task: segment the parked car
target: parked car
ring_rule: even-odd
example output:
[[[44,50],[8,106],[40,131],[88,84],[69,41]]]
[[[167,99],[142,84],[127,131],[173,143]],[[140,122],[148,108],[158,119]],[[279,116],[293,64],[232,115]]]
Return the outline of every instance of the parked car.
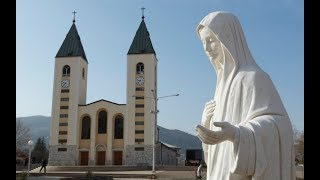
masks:
[[[200,164],[203,160],[203,153],[202,149],[187,149],[186,151],[186,155],[185,166],[199,166]]]

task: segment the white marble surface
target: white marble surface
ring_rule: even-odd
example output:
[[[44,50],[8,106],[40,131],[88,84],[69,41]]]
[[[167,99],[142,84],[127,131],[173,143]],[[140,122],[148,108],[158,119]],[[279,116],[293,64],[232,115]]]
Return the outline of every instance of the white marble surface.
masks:
[[[207,164],[207,180],[243,180],[247,179],[262,180],[295,180],[295,171],[292,126],[289,117],[274,85],[270,78],[255,62],[248,47],[239,21],[233,14],[226,12],[213,12],[204,17],[197,28],[197,33],[203,45],[205,51],[216,72],[217,82],[214,94],[214,98],[208,102],[205,106],[202,117],[201,124],[196,127],[197,135],[203,143],[203,149],[205,153],[205,160]]]

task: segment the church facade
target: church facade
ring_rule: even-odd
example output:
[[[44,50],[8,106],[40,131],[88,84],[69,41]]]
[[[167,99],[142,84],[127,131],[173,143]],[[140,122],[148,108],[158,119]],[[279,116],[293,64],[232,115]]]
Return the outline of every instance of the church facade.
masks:
[[[49,150],[49,165],[148,165],[152,165],[153,151],[153,144],[155,128],[155,109],[157,93],[157,58],[144,19],[142,15],[142,20],[127,54],[127,104],[120,104],[103,99],[87,104],[86,100],[88,67],[88,60],[86,56],[74,21],[55,58],[55,62],[52,107],[52,115]],[[176,163],[177,151],[178,150],[156,140],[156,164],[166,164],[175,165]]]

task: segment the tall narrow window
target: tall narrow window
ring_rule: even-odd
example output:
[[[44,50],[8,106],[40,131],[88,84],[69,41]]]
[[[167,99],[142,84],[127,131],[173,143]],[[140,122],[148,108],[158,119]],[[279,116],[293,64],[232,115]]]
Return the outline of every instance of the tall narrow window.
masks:
[[[144,64],[140,62],[140,64],[139,62],[136,66],[136,74],[144,74]]]
[[[115,117],[115,128],[114,135],[114,139],[123,139],[123,117],[120,115],[119,115]]]
[[[82,128],[81,135],[81,139],[90,139],[90,128],[91,120],[89,116],[85,116],[84,118],[83,116],[82,123]]]
[[[105,111],[101,111],[100,113],[99,111],[98,120],[98,134],[102,134],[106,133],[107,125],[107,112]]]
[[[63,67],[62,75],[65,76],[70,76],[70,66],[66,65]]]
[[[85,79],[85,69],[83,67],[82,72],[82,78]]]

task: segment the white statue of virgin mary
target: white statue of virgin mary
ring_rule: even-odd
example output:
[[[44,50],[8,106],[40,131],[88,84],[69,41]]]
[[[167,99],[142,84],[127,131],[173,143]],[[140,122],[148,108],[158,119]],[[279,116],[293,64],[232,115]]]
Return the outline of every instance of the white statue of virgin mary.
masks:
[[[197,28],[196,32],[203,44],[204,49],[215,69],[217,77],[217,81],[214,98],[206,104],[202,117],[201,125],[197,125],[196,130],[198,136],[202,142],[207,168],[207,180],[245,180],[249,179],[258,180],[295,180],[295,174],[293,136],[292,125],[278,93],[273,84],[270,78],[256,63],[249,50],[240,24],[237,18],[230,13],[224,12],[213,12],[204,17]]]

